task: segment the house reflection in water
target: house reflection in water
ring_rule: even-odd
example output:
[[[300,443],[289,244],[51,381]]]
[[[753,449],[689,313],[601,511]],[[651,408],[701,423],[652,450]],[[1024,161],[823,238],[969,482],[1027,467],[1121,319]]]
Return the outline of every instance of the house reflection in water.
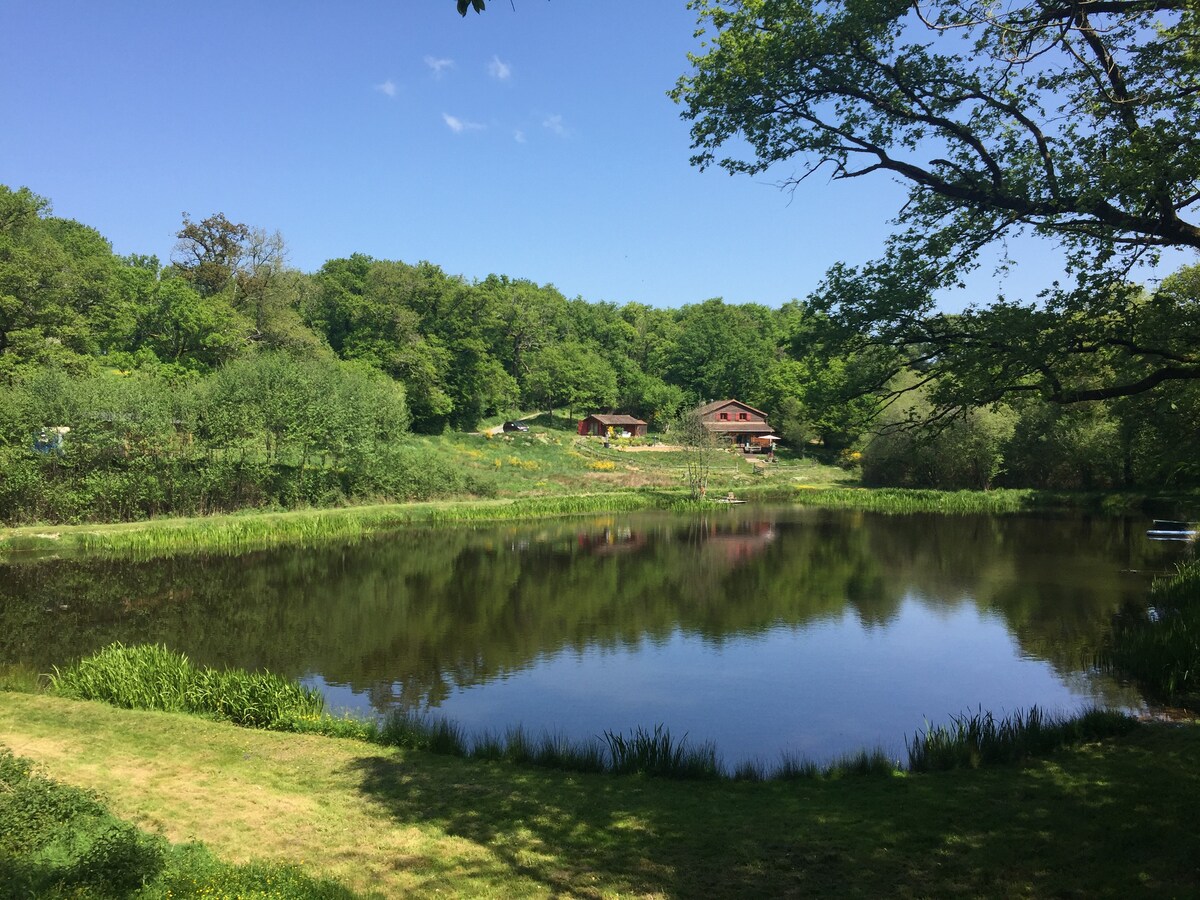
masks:
[[[746,562],[762,553],[776,538],[777,533],[774,521],[742,522],[732,529],[722,528],[715,524],[711,525],[705,544],[731,567],[735,567]]]
[[[577,535],[577,547],[593,555],[612,555],[638,549],[646,545],[647,539],[645,532],[635,531],[627,525],[620,527],[606,527],[599,531],[581,532]]]
[[[726,522],[704,521],[697,523],[689,535],[696,546],[697,555],[707,560],[720,562],[731,569],[762,553],[777,537],[776,523],[770,520],[730,523]],[[649,544],[651,532],[636,530],[628,526],[610,526],[597,530],[579,531],[576,536],[576,547],[589,555],[611,556],[641,549]]]

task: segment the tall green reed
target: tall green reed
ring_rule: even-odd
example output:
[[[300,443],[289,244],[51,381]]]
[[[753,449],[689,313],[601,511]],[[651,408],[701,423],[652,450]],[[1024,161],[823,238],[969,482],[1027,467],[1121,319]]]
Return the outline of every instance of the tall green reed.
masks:
[[[1126,733],[1135,725],[1135,721],[1122,712],[1092,708],[1072,717],[1047,713],[1036,705],[1025,712],[1019,710],[998,719],[989,710],[950,716],[950,724],[932,725],[927,723],[923,731],[916,732],[911,741],[906,740],[909,769],[917,773],[1013,762],[1047,753],[1065,746]]]
[[[1160,701],[1200,709],[1200,560],[1192,560],[1180,566],[1173,577],[1156,581],[1151,589],[1149,609],[1125,609],[1114,618],[1113,628],[1097,656],[1099,667],[1133,680],[1146,695]]]
[[[713,744],[709,742],[688,747],[687,735],[676,741],[663,724],[657,724],[651,732],[640,726],[628,733],[605,731],[603,737],[609,752],[609,770],[618,774],[639,774],[685,778],[720,778],[723,774],[723,767]]]
[[[686,779],[795,780],[895,774],[900,766],[879,749],[849,754],[822,766],[793,754],[784,754],[774,768],[752,760],[727,771],[711,741],[690,746],[686,734],[677,740],[663,724],[624,732],[604,731],[602,737],[579,741],[548,732],[536,737],[517,726],[501,736],[486,732],[472,739],[457,723],[398,709],[378,720],[326,716],[321,693],[272,674],[194,667],[185,656],[158,645],[130,647],[115,644],[52,676],[51,689],[62,696],[99,700],[126,708],[167,710],[208,715],[244,726],[315,733],[464,758],[499,761],[581,772],[602,772]],[[983,710],[951,717],[949,725],[928,725],[906,741],[909,771],[918,772],[1010,762],[1045,753],[1066,745],[1122,734],[1134,726],[1134,720],[1120,712],[1092,709],[1074,717],[1049,715],[1036,706],[1001,718]]]
[[[205,714],[246,727],[287,728],[295,718],[320,716],[324,711],[324,697],[320,692],[269,672],[249,673],[239,670],[219,670],[194,666],[185,655],[159,645],[126,646],[116,643],[62,671],[56,667],[51,679],[51,690],[59,695],[76,699],[99,700],[122,708],[147,709]]]

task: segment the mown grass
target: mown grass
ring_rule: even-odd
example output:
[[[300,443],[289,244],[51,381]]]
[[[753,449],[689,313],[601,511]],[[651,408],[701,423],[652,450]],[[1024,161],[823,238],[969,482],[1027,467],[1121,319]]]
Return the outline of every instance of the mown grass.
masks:
[[[1194,896],[1200,888],[1200,832],[1194,812],[1200,800],[1200,728],[1143,725],[1122,738],[1060,751],[1048,759],[1014,765],[896,777],[745,781],[620,778],[482,762],[305,735],[233,728],[195,716],[132,712],[44,695],[9,695],[0,706],[0,743],[38,761],[47,775],[80,786],[105,788],[113,814],[162,832],[168,840],[200,840],[218,857],[235,863],[296,864],[303,872],[379,896],[613,897],[874,896]]]
[[[307,875],[293,865],[262,862],[238,866],[219,861],[200,844],[175,845],[113,816],[98,793],[56,782],[36,773],[31,762],[0,746],[0,898],[44,898],[137,897],[286,898],[331,900],[354,896],[345,887]]]

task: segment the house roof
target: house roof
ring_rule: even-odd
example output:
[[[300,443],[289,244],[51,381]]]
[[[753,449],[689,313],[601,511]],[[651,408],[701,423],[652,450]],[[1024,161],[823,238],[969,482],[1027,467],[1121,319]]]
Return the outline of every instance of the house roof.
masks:
[[[593,414],[586,417],[585,420],[591,419],[595,420],[604,425],[647,425],[647,422],[625,414]]]
[[[724,407],[732,404],[759,415],[766,419],[768,414],[739,400],[731,398],[712,402],[702,405],[696,409],[703,416],[716,411]]]

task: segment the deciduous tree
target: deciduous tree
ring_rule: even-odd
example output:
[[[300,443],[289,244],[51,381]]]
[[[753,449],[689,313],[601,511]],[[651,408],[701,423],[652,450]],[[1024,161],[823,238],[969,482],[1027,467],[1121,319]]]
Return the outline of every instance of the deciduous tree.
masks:
[[[890,175],[911,187],[885,260],[856,269],[839,265],[816,296],[851,334],[897,350],[899,361],[926,375],[941,391],[933,409],[988,402],[1015,390],[1066,403],[1134,394],[1171,380],[1200,378],[1195,301],[1164,290],[1146,296],[1126,282],[1131,268],[1166,247],[1200,250],[1200,59],[1196,9],[1186,0],[1029,0],[1004,7],[973,0],[694,0],[707,42],[673,92],[691,122],[695,164],[755,175],[785,163],[799,168],[784,181],[793,186],[822,169],[836,180]],[[1028,232],[1061,246],[1072,281],[1046,285],[1045,296],[976,306],[961,316],[936,315],[935,298],[978,263],[981,249]]]

